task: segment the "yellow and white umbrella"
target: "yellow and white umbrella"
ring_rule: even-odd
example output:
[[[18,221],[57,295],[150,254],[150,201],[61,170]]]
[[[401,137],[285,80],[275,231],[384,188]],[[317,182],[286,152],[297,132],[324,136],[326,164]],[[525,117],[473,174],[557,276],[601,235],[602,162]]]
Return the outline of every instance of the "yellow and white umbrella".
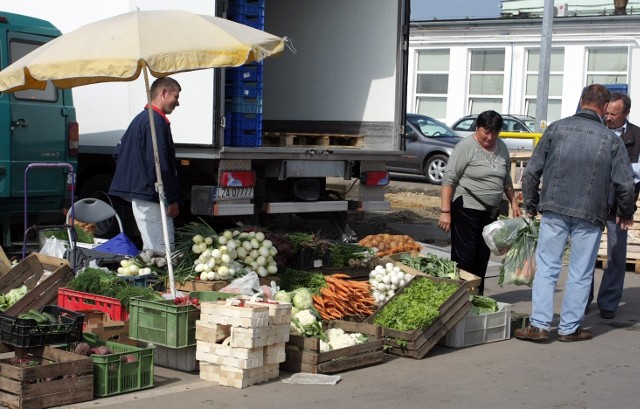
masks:
[[[0,92],[12,92],[28,89],[44,89],[49,80],[60,89],[111,81],[133,81],[143,73],[145,81],[154,151],[157,180],[156,185],[160,198],[164,239],[171,289],[175,296],[175,286],[169,245],[164,196],[149,87],[148,72],[155,77],[161,77],[177,73],[212,68],[235,67],[279,53],[284,49],[285,39],[226,19],[175,10],[135,11],[92,23],[50,41],[9,66],[0,72]]]

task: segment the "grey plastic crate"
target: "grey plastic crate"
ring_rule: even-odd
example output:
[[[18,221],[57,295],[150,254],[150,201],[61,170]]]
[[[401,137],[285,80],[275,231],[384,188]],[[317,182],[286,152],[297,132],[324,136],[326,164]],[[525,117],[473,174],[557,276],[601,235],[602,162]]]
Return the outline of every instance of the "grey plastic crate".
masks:
[[[468,314],[456,324],[438,344],[452,348],[459,348],[509,339],[511,335],[511,304],[498,302],[499,311],[493,313],[477,315]]]

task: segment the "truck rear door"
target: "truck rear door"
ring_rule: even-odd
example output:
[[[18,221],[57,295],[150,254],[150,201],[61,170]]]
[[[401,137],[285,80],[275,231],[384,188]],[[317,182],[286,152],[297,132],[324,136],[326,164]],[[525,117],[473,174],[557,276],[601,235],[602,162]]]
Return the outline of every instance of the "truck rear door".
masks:
[[[22,197],[24,193],[24,170],[29,163],[40,162],[67,162],[67,141],[66,118],[68,111],[64,106],[63,91],[57,89],[50,83],[45,90],[28,90],[2,96],[4,110],[8,107],[10,120],[9,139],[10,164],[3,164],[6,175],[0,175],[0,197]],[[66,176],[61,168],[29,170],[28,187],[29,196],[55,196],[62,197],[66,188]],[[50,37],[21,33],[7,32],[9,65],[51,39]]]

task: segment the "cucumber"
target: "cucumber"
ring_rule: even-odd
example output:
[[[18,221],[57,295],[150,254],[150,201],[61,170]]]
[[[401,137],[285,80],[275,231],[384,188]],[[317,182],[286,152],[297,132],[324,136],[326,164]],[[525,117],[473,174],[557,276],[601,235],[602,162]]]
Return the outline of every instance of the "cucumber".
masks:
[[[32,314],[28,313],[23,313],[19,315],[18,314],[17,318],[22,319],[31,319],[35,320],[36,319]]]
[[[58,320],[57,317],[50,313],[46,312],[42,312],[41,314],[47,318],[49,324],[58,324]]]
[[[42,324],[47,324],[49,323],[49,319],[44,315],[38,311],[34,310],[35,309],[31,309],[27,312],[32,315],[33,315],[34,318],[39,325]]]

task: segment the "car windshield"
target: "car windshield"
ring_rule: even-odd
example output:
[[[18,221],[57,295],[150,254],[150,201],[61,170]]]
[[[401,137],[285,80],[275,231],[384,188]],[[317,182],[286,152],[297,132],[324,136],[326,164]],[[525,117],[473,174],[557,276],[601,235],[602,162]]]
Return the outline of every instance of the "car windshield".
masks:
[[[528,116],[516,116],[516,118],[520,119],[529,129],[530,133],[531,131],[532,133],[535,128],[535,118]]]
[[[447,137],[458,136],[457,134],[444,124],[431,118],[425,117],[414,117],[412,118],[408,118],[408,121],[422,132],[422,134],[428,137]]]

